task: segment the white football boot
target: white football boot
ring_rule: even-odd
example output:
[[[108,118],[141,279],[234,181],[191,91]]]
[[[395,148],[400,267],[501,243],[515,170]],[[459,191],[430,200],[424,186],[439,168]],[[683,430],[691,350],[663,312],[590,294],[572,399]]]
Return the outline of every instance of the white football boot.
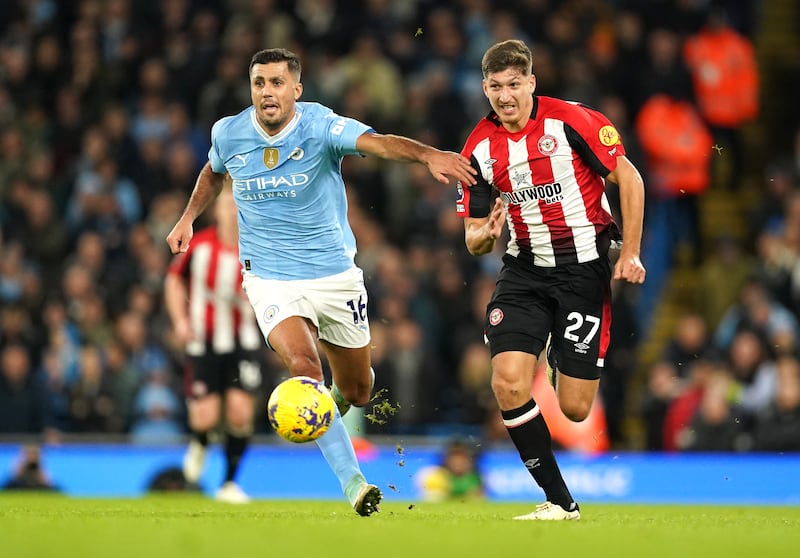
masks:
[[[534,511],[528,514],[514,517],[513,520],[538,520],[549,521],[572,520],[580,520],[580,512],[577,506],[572,510],[568,511],[563,509],[560,505],[549,502],[538,505]]]

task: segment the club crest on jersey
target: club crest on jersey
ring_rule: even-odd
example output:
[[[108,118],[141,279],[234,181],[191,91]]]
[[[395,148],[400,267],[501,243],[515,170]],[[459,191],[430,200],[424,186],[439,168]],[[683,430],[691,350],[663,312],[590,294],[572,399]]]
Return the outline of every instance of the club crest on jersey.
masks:
[[[599,139],[602,145],[609,147],[613,146],[619,143],[619,135],[617,131],[613,126],[609,125],[604,125],[599,131]]]
[[[278,164],[279,160],[279,152],[277,148],[264,148],[263,160],[265,165],[268,169],[273,169]]]
[[[489,317],[489,321],[490,325],[495,326],[499,324],[503,319],[504,315],[501,309],[497,308],[491,310]]]
[[[553,136],[549,134],[544,134],[538,141],[537,145],[539,152],[543,155],[547,156],[551,155],[557,151],[558,147],[558,143],[557,139]]]
[[[271,322],[275,318],[279,311],[278,306],[274,305],[269,305],[265,310],[263,314],[263,318],[266,323]]]

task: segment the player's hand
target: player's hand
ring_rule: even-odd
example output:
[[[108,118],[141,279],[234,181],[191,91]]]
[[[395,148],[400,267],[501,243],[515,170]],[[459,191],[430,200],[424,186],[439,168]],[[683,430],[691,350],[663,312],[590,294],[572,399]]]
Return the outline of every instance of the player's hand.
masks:
[[[188,319],[181,319],[174,324],[173,327],[176,341],[181,345],[185,345],[194,339],[194,333]]]
[[[614,267],[613,279],[618,280],[624,280],[633,283],[640,284],[644,282],[646,274],[645,268],[637,255],[626,254],[623,246],[623,250]]]
[[[506,221],[506,212],[502,201],[499,197],[495,199],[495,203],[490,212],[488,221],[486,224],[486,229],[491,239],[496,240],[502,233],[504,225]]]
[[[477,172],[466,158],[455,152],[437,151],[428,158],[426,163],[431,174],[437,181],[445,184],[449,183],[448,176],[460,181],[465,185],[474,185],[476,182],[475,176]]]
[[[176,224],[165,240],[173,254],[182,253],[187,252],[192,236],[193,238],[193,228],[191,222],[182,218],[176,223]]]

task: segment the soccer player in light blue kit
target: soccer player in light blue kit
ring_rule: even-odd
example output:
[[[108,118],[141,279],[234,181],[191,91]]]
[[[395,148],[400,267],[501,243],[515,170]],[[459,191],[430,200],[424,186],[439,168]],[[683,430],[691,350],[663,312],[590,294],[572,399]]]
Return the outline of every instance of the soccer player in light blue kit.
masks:
[[[324,379],[316,342],[319,338],[333,375],[332,393],[338,408],[330,429],[316,442],[339,480],[345,495],[357,513],[365,517],[377,511],[382,495],[378,487],[367,482],[360,468],[348,433],[340,417],[353,405],[367,405],[374,381],[370,358],[367,298],[362,271],[355,265],[356,243],[347,219],[347,202],[340,167],[344,155],[364,154],[392,160],[424,163],[439,182],[447,183],[450,177],[470,185],[475,183],[474,172],[467,159],[453,152],[445,152],[403,136],[379,134],[361,122],[338,115],[322,104],[298,102],[302,92],[300,60],[286,49],[266,49],[253,55],[249,71],[252,105],[235,116],[221,118],[213,127],[209,160],[200,173],[183,214],[166,239],[173,253],[186,251],[193,234],[192,224],[221,190],[225,173],[230,174],[238,213],[240,258],[243,270],[243,286],[252,305],[266,342],[281,358],[291,374]]]

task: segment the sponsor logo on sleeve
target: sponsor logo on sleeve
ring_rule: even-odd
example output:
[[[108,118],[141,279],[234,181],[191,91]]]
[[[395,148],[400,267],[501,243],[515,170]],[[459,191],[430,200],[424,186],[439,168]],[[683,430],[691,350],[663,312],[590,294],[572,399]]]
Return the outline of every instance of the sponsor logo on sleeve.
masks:
[[[618,144],[620,140],[619,135],[617,131],[613,126],[609,125],[604,125],[599,131],[599,139],[602,145],[609,147],[613,146]]]

